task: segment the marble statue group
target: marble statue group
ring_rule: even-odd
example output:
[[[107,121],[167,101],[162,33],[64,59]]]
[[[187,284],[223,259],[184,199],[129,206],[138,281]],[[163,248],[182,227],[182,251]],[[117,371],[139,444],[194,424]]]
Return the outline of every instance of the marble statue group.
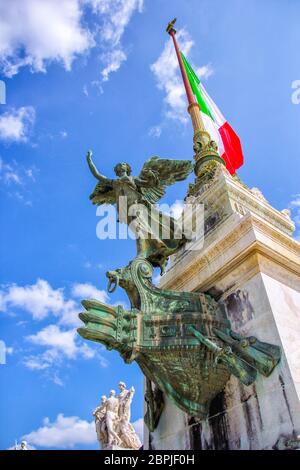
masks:
[[[117,396],[115,390],[111,390],[108,398],[104,395],[102,396],[100,405],[94,410],[93,414],[95,418],[95,423],[97,438],[102,449],[111,449],[114,447],[122,449],[133,449],[138,450],[142,445],[136,433],[134,428],[130,422],[131,410],[131,404],[135,391],[132,386],[128,391],[124,382],[119,382],[119,388],[120,392]]]

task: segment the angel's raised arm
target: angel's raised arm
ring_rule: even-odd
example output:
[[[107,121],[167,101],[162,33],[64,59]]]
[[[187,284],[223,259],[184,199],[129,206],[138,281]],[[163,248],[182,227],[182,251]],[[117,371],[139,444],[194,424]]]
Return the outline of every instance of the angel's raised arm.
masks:
[[[93,176],[101,182],[106,183],[110,180],[99,172],[94,163],[92,159],[92,151],[88,151],[87,154],[87,161],[92,174],[93,174]]]

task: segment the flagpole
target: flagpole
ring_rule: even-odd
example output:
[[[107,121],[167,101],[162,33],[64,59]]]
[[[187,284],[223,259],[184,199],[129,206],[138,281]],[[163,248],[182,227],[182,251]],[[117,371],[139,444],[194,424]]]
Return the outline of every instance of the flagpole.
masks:
[[[172,38],[178,61],[183,81],[185,89],[188,102],[188,111],[191,117],[192,122],[195,135],[199,131],[203,131],[205,130],[203,122],[201,117],[199,104],[196,101],[188,79],[186,71],[183,63],[178,44],[176,38],[176,30],[174,29],[175,20],[169,23],[166,31]]]
[[[177,19],[175,19],[169,23],[166,30],[168,34],[172,37],[182,77],[188,102],[188,111],[191,117],[194,133],[193,139],[194,143],[194,149],[195,153],[194,157],[195,161],[195,166],[194,171],[196,176],[195,189],[202,183],[202,179],[206,171],[212,171],[210,169],[213,161],[214,168],[217,164],[225,164],[224,160],[219,155],[216,143],[212,140],[208,131],[206,130],[202,119],[200,107],[194,96],[183,62],[178,44],[175,36],[177,31],[173,28]]]

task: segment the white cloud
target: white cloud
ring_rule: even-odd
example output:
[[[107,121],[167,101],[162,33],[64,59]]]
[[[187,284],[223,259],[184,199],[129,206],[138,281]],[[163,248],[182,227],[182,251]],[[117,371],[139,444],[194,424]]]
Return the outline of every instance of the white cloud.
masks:
[[[69,358],[75,358],[78,353],[79,349],[75,343],[75,338],[76,330],[70,330],[64,331],[60,329],[57,325],[49,325],[41,330],[35,335],[31,335],[26,338],[34,344],[44,346],[49,346],[58,353],[62,353],[64,355]]]
[[[83,265],[84,268],[88,269],[92,268],[93,265],[92,264],[90,261],[85,261]]]
[[[26,176],[32,180],[32,181],[36,181],[35,172],[37,171],[35,167],[30,167],[32,168],[27,168],[25,171]]]
[[[188,122],[187,111],[187,102],[177,59],[172,40],[169,38],[165,43],[163,50],[156,62],[152,64],[150,68],[154,75],[157,83],[157,87],[165,93],[164,101],[165,105],[165,111],[166,117],[178,120],[183,123]],[[188,56],[190,51],[194,44],[194,43],[189,34],[185,29],[182,29],[177,32],[177,38],[180,44],[180,47],[185,56]],[[200,78],[206,78],[213,73],[212,67],[209,64],[196,69],[196,71]]]
[[[93,87],[97,90],[98,94],[103,94],[104,91],[102,86],[102,82],[99,80],[93,80],[91,83],[92,87]]]
[[[83,93],[86,94],[84,95],[88,97],[89,95],[86,83],[83,87]]]
[[[35,111],[33,107],[29,106],[25,107],[21,107],[18,109],[12,109],[0,115],[0,139],[7,141],[26,142],[27,140],[35,120]]]
[[[101,81],[108,81],[110,73],[117,71],[127,58],[122,42],[122,37],[135,11],[142,13],[144,0],[25,0],[11,0],[7,2],[0,0],[0,69],[6,76],[11,77],[19,72],[22,67],[29,67],[32,72],[46,72],[48,66],[54,62],[62,63],[66,70],[70,70],[76,57],[85,55],[94,47],[100,51],[103,68],[101,72]],[[85,13],[89,13],[89,28],[84,20]],[[86,95],[88,91],[85,85],[84,92]]]
[[[21,183],[21,178],[16,164],[13,165],[9,163],[6,163],[0,156],[0,180],[6,184],[10,185],[11,184],[15,184],[20,185]]]
[[[39,278],[35,284],[24,286],[20,286],[13,284],[4,287],[2,291],[0,291],[0,302],[1,310],[5,311],[9,308],[20,308],[30,313],[35,320],[42,320],[52,314],[55,316],[60,317],[61,322],[71,324],[77,322],[78,307],[75,301],[71,299],[67,300],[64,297],[63,288],[53,289],[47,281]]]
[[[121,65],[127,58],[126,54],[122,50],[118,49],[116,49],[102,56],[102,60],[107,64],[101,73],[104,82],[109,80],[109,77],[110,73],[115,72],[119,69]]]
[[[127,59],[127,55],[123,48],[121,41],[126,28],[130,21],[135,11],[142,13],[144,1],[142,0],[87,0],[91,5],[95,13],[99,14],[102,21],[99,30],[99,41],[105,51],[101,58],[104,65],[101,75],[103,81],[108,81],[110,73],[117,71],[123,62]]]
[[[67,417],[60,413],[52,423],[48,418],[44,418],[42,427],[25,435],[22,438],[32,445],[42,448],[72,449],[83,445],[88,446],[97,444],[97,440],[94,421],[89,422],[76,416]],[[142,443],[143,441],[143,427],[144,425],[142,417],[133,423],[133,425]]]
[[[67,70],[69,70],[75,57],[88,51],[95,43],[89,30],[84,28],[81,23],[83,13],[81,0],[22,0],[12,0],[8,2],[1,0],[0,5],[0,61],[3,72],[8,76],[12,76],[19,72],[20,67],[28,66],[34,71],[45,72],[48,63],[55,61],[62,63]]]
[[[9,192],[7,193],[9,197],[22,203],[26,206],[31,207],[32,207],[32,201],[27,199],[24,194],[18,191],[14,191],[16,192]]]
[[[14,284],[4,285],[0,291],[0,310],[5,311],[14,308],[22,309],[31,314],[34,320],[42,320],[51,315],[58,317],[61,324],[72,325],[78,325],[78,314],[81,308],[77,302],[72,298],[66,299],[64,293],[64,288],[59,288],[55,289],[45,280],[39,278],[35,284],[25,286],[21,286]],[[92,298],[96,299],[102,302],[108,301],[108,296],[106,291],[98,289],[90,283],[74,283],[71,289],[71,296],[77,299]]]
[[[148,135],[151,137],[158,138],[161,136],[162,131],[162,127],[158,125],[154,126],[149,129]]]
[[[3,285],[0,291],[0,311],[6,312],[14,308],[23,310],[32,315],[33,319],[40,321],[50,316],[57,317],[57,323],[48,325],[35,334],[28,335],[25,339],[36,347],[42,348],[41,352],[35,352],[24,357],[22,362],[29,369],[35,371],[52,371],[51,379],[58,385],[62,385],[62,381],[53,370],[63,365],[66,360],[73,360],[78,358],[87,359],[97,359],[101,367],[107,367],[108,362],[101,354],[101,345],[93,348],[80,338],[75,327],[81,325],[78,315],[81,309],[77,299],[90,298],[95,298],[103,302],[109,301],[107,293],[88,283],[76,283],[70,288],[71,297],[66,299],[62,288],[54,289],[46,280],[38,279],[34,285],[20,286],[15,284]]]
[[[42,320],[52,315],[58,318],[60,324],[64,325],[77,326],[81,324],[78,315],[82,307],[81,307],[76,299],[93,298],[102,302],[108,302],[108,296],[106,291],[98,289],[90,283],[75,283],[71,289],[71,296],[75,298],[66,299],[64,293],[64,288],[59,288],[55,289],[45,280],[39,278],[35,284],[24,286],[20,286],[15,284],[3,285],[0,291],[0,311],[7,311],[14,308],[21,309],[31,314],[34,320]]]
[[[296,238],[299,238],[299,233],[297,233],[300,229],[300,194],[298,194],[294,196],[294,198],[290,203],[290,208],[292,213],[292,217],[294,222],[296,226],[297,231],[296,234]]]
[[[103,39],[114,46],[119,45],[125,30],[134,12],[137,10],[141,13],[143,9],[144,0],[89,0],[94,10],[102,15],[103,20],[103,24],[101,28],[101,35]]]
[[[173,218],[177,219],[181,216],[184,209],[184,202],[181,200],[176,200],[173,204],[169,206],[169,205],[165,203],[159,204],[159,208],[160,210],[168,215],[172,216]]]
[[[21,309],[32,315],[33,319],[38,320],[42,320],[52,315],[59,318],[59,324],[76,326],[80,323],[78,319],[78,314],[81,307],[76,299],[93,298],[102,302],[107,302],[109,299],[106,291],[98,289],[90,283],[74,283],[71,289],[71,298],[65,298],[64,289],[60,288],[54,289],[46,280],[38,279],[35,284],[22,286],[15,284],[2,285],[0,291],[0,311],[5,312],[14,308]]]
[[[47,369],[52,366],[59,366],[63,363],[65,359],[73,360],[79,357],[86,359],[93,359],[96,355],[95,350],[91,349],[86,343],[82,342],[77,333],[76,329],[62,330],[59,326],[52,324],[39,331],[37,334],[27,336],[26,339],[34,345],[45,347],[47,348],[44,352],[38,355],[29,356],[24,358],[23,363],[26,367],[32,370],[42,370]],[[62,385],[57,382],[57,373],[52,378],[56,384]]]
[[[24,358],[23,363],[27,368],[33,371],[38,370],[40,371],[48,368],[49,366],[50,368],[51,363],[46,361],[43,357],[37,356],[30,356]]]
[[[35,431],[33,431],[22,437],[31,444],[43,448],[55,448],[64,449],[73,448],[80,445],[92,445],[97,442],[94,421],[89,422],[85,420],[83,420],[76,416],[67,417],[62,414],[58,414],[55,421],[51,422],[48,417],[43,420],[43,425]]]
[[[133,425],[133,426],[135,430],[138,435],[141,442],[142,444],[143,442],[143,436],[144,426],[144,422],[143,418],[140,418],[134,422]]]
[[[176,219],[178,219],[182,214],[184,207],[184,202],[180,200],[176,200],[171,206],[170,208],[170,212],[172,216]]]
[[[153,277],[152,281],[154,285],[158,285],[161,279],[161,274],[159,273],[157,274]]]
[[[205,80],[206,79],[213,75],[214,71],[210,63],[205,65],[198,68],[195,67],[195,71],[198,77]]]
[[[12,160],[8,162],[4,160],[0,157],[0,181],[8,186],[15,185],[19,186],[23,186],[30,181],[30,183],[35,182],[38,170],[35,166],[28,167],[24,167],[17,162],[16,160]]]
[[[101,302],[107,302],[108,300],[108,296],[106,291],[102,290],[98,290],[96,287],[89,283],[75,283],[72,288],[72,295],[77,298],[83,299],[90,298],[98,300]]]
[[[53,378],[52,376],[52,381],[57,385],[62,387],[64,386],[64,382],[61,379],[57,374],[54,374]]]

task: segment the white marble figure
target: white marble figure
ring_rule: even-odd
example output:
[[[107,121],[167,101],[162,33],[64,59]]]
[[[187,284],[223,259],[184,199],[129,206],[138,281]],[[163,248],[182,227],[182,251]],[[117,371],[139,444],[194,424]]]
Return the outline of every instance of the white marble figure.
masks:
[[[120,395],[117,398],[115,390],[111,390],[108,400],[105,395],[102,396],[100,405],[94,410],[93,414],[95,418],[95,422],[97,438],[102,449],[111,449],[114,447],[121,449],[133,449],[137,450],[141,447],[141,443],[130,421],[130,408],[135,390],[132,386],[130,390],[126,390],[126,386],[124,382],[119,382]]]
[[[22,441],[21,444],[21,449],[19,450],[28,450],[27,443],[26,441]]]
[[[108,438],[107,439],[106,416],[106,404],[107,398],[104,394],[102,397],[101,395],[101,404],[94,410],[93,415],[95,418],[95,424],[97,436],[97,438],[102,448],[104,447],[106,443]]]
[[[108,446],[117,445],[121,444],[120,439],[116,431],[117,431],[119,418],[118,416],[119,402],[118,397],[117,399],[115,390],[111,390],[110,395],[106,402],[106,415],[105,417],[108,436]]]
[[[16,441],[14,449],[15,450],[27,451],[28,450],[27,443],[24,439],[23,441],[21,441],[20,447],[17,443]]]
[[[126,384],[123,382],[119,382],[120,393],[118,397],[119,401],[119,432],[122,442],[126,448],[130,448],[138,450],[141,446],[141,443],[130,421],[131,413],[131,405],[133,397],[135,391],[134,387],[131,387],[130,390],[126,390]]]

